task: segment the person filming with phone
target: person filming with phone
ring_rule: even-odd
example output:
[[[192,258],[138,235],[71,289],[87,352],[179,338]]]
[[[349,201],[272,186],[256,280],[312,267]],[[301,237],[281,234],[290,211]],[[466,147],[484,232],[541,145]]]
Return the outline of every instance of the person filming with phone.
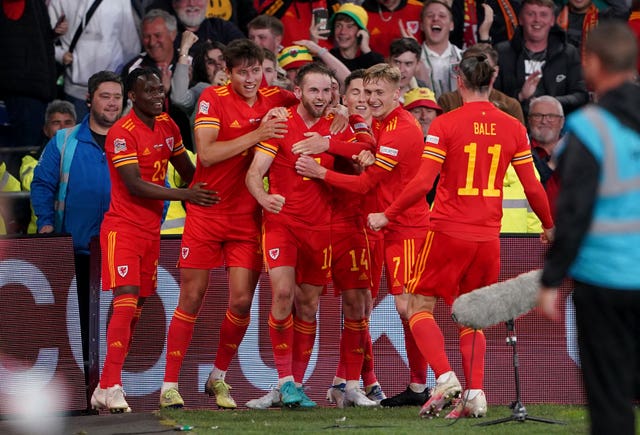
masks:
[[[345,3],[329,18],[327,30],[322,30],[322,19],[315,15],[311,30],[311,40],[317,43],[324,38],[333,41],[333,47],[329,51],[351,71],[362,68],[367,68],[376,64],[385,62],[382,54],[372,51],[369,45],[370,35],[367,30],[368,16],[365,10],[360,6],[350,3]]]

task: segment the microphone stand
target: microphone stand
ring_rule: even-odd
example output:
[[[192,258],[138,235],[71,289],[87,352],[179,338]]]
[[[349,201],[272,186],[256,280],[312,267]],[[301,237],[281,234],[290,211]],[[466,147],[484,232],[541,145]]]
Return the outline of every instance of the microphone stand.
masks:
[[[506,321],[507,333],[506,344],[512,347],[513,355],[513,364],[515,379],[516,400],[511,403],[512,415],[508,417],[498,419],[477,424],[475,426],[488,426],[513,421],[524,422],[528,420],[551,424],[567,424],[563,422],[528,415],[526,408],[521,402],[520,391],[519,368],[519,359],[516,347],[517,338],[515,334],[514,320],[512,319]]]

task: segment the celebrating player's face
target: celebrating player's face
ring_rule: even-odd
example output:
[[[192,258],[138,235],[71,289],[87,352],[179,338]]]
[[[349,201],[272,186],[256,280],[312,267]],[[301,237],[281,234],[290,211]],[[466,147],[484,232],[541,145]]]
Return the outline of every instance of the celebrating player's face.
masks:
[[[301,84],[301,87],[296,89],[296,93],[300,100],[302,105],[311,116],[315,118],[320,118],[323,114],[325,109],[332,99],[332,88],[331,79],[328,75],[319,73],[309,73],[304,78]]]
[[[367,103],[365,96],[365,92],[362,78],[357,78],[350,82],[343,98],[344,102],[348,109],[349,114],[358,114],[368,120],[371,116],[371,111]]]
[[[140,114],[150,117],[154,117],[162,114],[165,95],[164,87],[161,80],[156,74],[153,74],[148,76],[142,76],[138,77],[133,90],[134,97],[132,100],[134,108]]]
[[[365,82],[365,93],[371,112],[372,116],[378,119],[383,119],[397,107],[399,103],[399,89],[396,85],[385,80],[378,79],[378,80]]]
[[[229,74],[233,90],[240,96],[248,102],[252,102],[255,100],[262,77],[262,65],[257,60],[255,63],[251,64],[244,62],[238,65],[231,67]]]

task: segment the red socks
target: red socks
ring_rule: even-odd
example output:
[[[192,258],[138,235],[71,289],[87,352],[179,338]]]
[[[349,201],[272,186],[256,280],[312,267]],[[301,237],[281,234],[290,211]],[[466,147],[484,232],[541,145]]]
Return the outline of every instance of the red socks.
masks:
[[[474,330],[468,327],[464,327],[459,330],[459,346],[462,356],[462,360],[465,379],[467,384],[465,389],[483,389],[484,367],[484,360],[486,349],[486,339],[482,330]]]
[[[187,350],[192,338],[197,316],[182,311],[177,307],[171,321],[167,337],[167,344],[166,365],[165,369],[164,382],[173,382],[177,383],[184,358]]]
[[[126,353],[125,356],[128,355],[131,348],[131,343],[132,343],[135,330],[137,324],[140,319],[142,310],[142,307],[137,307],[133,317],[131,321],[130,328],[130,336],[128,344],[126,349]]]
[[[409,320],[409,325],[414,338],[415,344],[420,343],[419,349],[425,359],[431,367],[435,374],[436,378],[444,373],[452,370],[446,355],[444,345],[444,339],[441,331],[434,318],[432,313],[424,311],[414,314]]]
[[[367,329],[365,330],[364,339],[365,350],[361,374],[363,383],[366,386],[372,385],[378,382],[375,372],[374,367],[374,360],[372,344],[372,339],[370,334],[369,325],[369,321],[367,318]]]
[[[341,339],[340,348],[341,359],[344,361],[345,373],[344,379],[348,380],[359,380],[364,359],[366,331],[368,323],[366,319],[349,319],[345,318]]]
[[[317,321],[307,322],[295,317],[293,319],[293,341],[292,364],[292,373],[296,382],[303,383],[304,374],[308,365],[313,349],[316,333]]]
[[[426,376],[427,362],[417,345],[410,327],[409,326],[409,321],[403,319],[402,324],[404,332],[405,344],[410,372],[410,383],[422,384],[426,384]]]
[[[274,360],[278,373],[279,378],[282,378],[293,375],[292,370],[292,360],[294,335],[293,326],[293,317],[291,314],[284,319],[280,320],[275,319],[270,312],[268,323],[269,327],[269,332],[274,356]]]
[[[219,344],[214,364],[216,368],[223,371],[227,370],[233,357],[237,354],[237,350],[245,334],[250,322],[250,315],[242,316],[235,314],[227,308],[226,314],[221,326],[219,340]]]
[[[113,310],[107,329],[107,352],[100,383],[100,388],[107,388],[117,384],[122,385],[121,375],[124,362],[131,335],[131,324],[137,308],[138,297],[134,295],[124,294],[115,298],[112,303]]]

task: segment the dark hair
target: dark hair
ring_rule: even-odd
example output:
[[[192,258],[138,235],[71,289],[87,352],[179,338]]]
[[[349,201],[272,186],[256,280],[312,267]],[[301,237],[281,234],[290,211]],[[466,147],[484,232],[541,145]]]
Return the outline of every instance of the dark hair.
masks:
[[[235,67],[244,63],[251,64],[257,63],[262,64],[264,57],[263,49],[251,40],[247,39],[237,39],[232,41],[228,44],[223,52],[224,57],[227,68],[230,70]]]
[[[90,103],[91,102],[96,91],[100,84],[107,82],[111,82],[118,83],[121,87],[124,95],[124,88],[122,80],[120,76],[114,72],[110,71],[99,71],[91,76],[88,81],[88,91],[89,95],[88,99]]]
[[[348,89],[351,82],[356,79],[364,79],[365,71],[367,70],[360,68],[362,69],[357,69],[352,71],[346,78],[344,81],[344,93]]]
[[[267,59],[273,61],[276,67],[278,66],[277,55],[270,50],[265,48],[263,48],[264,59]]]
[[[625,22],[609,21],[603,21],[594,29],[588,33],[585,45],[585,53],[591,53],[598,57],[606,71],[614,73],[632,71],[636,70],[638,51],[636,37]]]
[[[499,65],[498,64],[498,53],[492,45],[487,43],[477,43],[464,51],[462,55],[462,59],[469,57],[474,57],[483,54],[490,58],[495,66]]]
[[[226,47],[225,45],[217,41],[210,41],[208,40],[200,44],[197,44],[193,57],[192,85],[201,82],[208,83],[209,81],[206,67],[207,63],[208,51],[215,49],[219,49],[223,54]]]
[[[479,54],[462,59],[458,67],[458,73],[467,88],[471,90],[482,92],[486,92],[490,86],[492,78],[495,72],[495,68],[490,65],[488,58],[485,54]]]
[[[247,29],[269,29],[274,35],[278,36],[282,36],[284,32],[284,27],[282,21],[276,17],[269,15],[263,14],[257,16],[250,21],[247,25]]]
[[[334,72],[325,65],[321,63],[317,62],[311,62],[300,67],[296,75],[294,82],[295,86],[301,86],[305,76],[312,73],[317,73],[326,75],[331,78],[335,78]]]
[[[390,45],[390,59],[401,55],[406,52],[411,52],[415,54],[418,61],[421,56],[421,48],[419,43],[413,38],[399,38],[392,41]]]
[[[139,77],[149,77],[155,75],[161,78],[161,72],[157,68],[153,67],[145,67],[141,68],[137,68],[129,73],[126,79],[126,84],[125,88],[127,93],[135,88],[135,84]]]

